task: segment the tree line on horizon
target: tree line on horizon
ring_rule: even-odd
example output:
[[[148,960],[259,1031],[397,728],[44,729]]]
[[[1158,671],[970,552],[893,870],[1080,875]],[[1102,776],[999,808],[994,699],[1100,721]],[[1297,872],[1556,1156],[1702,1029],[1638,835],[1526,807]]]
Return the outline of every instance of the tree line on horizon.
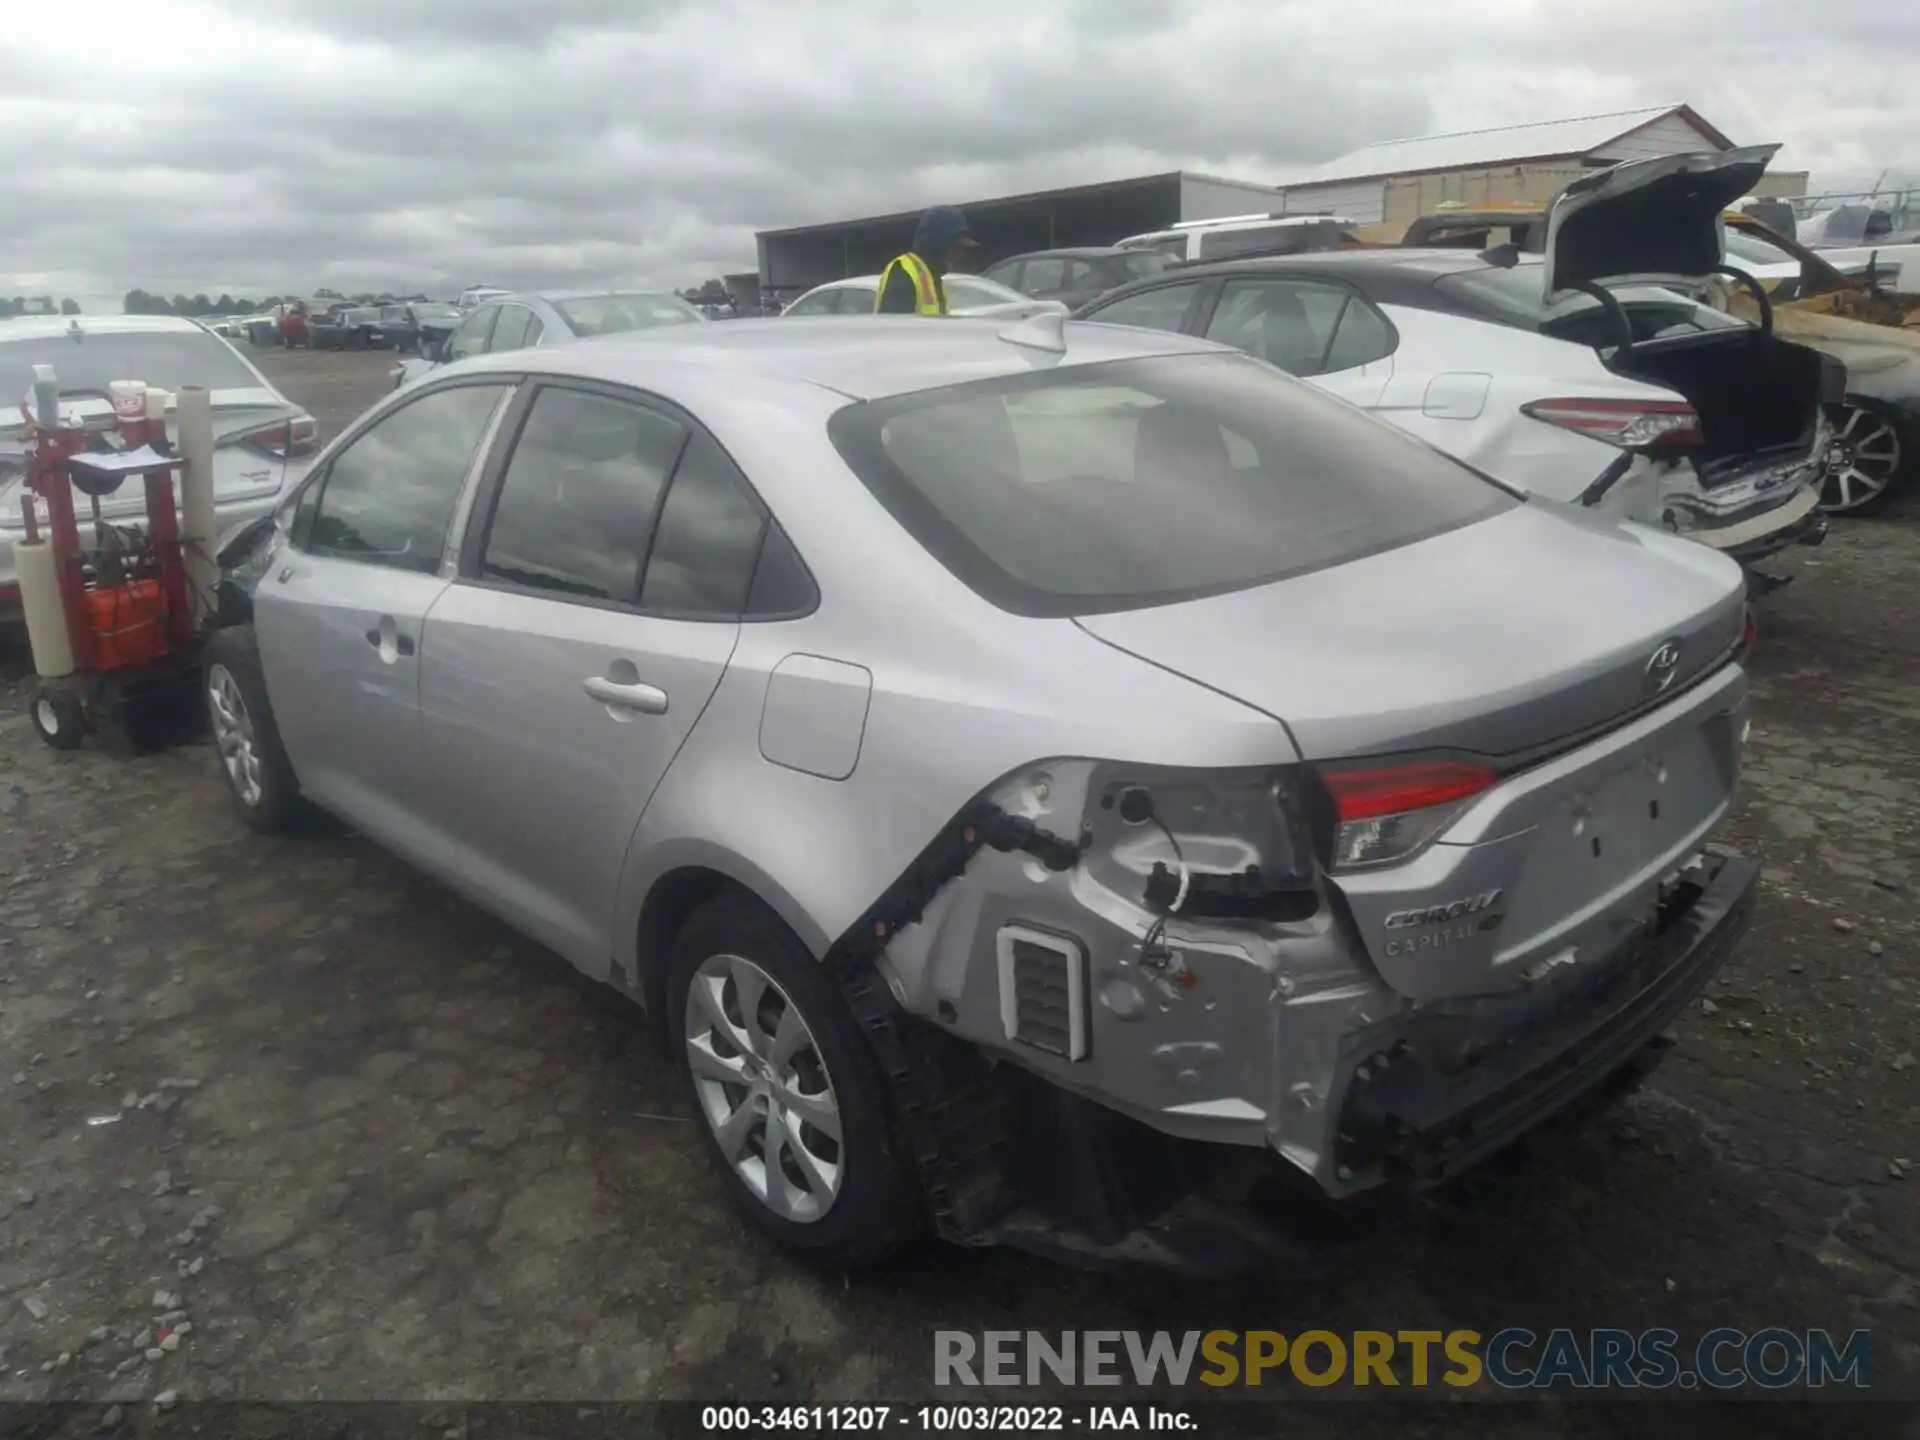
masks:
[[[212,299],[204,293],[190,296],[176,294],[170,298],[136,288],[126,293],[123,302],[123,313],[131,315],[174,315],[192,318],[255,314],[295,300],[322,300],[348,304],[425,303],[430,298],[424,294],[400,295],[390,293],[346,295],[327,288],[316,289],[310,296],[273,295],[257,300],[250,297],[224,294]]]
[[[63,298],[57,303],[50,297],[16,297],[9,299],[0,296],[0,318],[37,315],[78,315],[83,312],[77,302],[70,298]]]

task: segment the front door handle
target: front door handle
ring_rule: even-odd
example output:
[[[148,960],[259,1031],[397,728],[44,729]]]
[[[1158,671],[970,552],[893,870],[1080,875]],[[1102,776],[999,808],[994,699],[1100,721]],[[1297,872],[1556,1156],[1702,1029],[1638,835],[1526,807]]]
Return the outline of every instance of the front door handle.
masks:
[[[593,698],[609,706],[651,715],[666,714],[668,707],[668,697],[665,691],[655,686],[642,683],[623,683],[596,676],[583,681],[584,690]]]

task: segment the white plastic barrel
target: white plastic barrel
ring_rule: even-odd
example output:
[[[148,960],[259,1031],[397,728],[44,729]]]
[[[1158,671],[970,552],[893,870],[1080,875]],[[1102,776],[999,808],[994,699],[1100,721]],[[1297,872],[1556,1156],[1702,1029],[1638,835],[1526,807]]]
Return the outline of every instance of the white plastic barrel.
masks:
[[[37,674],[44,679],[59,679],[74,673],[75,663],[59,591],[56,564],[51,546],[45,541],[29,543],[24,541],[15,544],[13,551],[32,659]]]

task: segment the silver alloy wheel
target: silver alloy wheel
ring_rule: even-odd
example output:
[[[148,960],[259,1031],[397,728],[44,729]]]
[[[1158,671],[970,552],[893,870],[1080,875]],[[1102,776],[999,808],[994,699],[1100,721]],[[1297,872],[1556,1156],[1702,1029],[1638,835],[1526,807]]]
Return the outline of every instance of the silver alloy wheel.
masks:
[[[693,976],[686,1003],[685,1042],[699,1106],[727,1162],[754,1195],[776,1215],[799,1224],[819,1221],[831,1208],[843,1182],[841,1118],[832,1082],[812,1032],[786,992],[760,967],[743,957],[721,953],[704,960]]]
[[[237,681],[224,665],[216,663],[208,671],[207,690],[215,742],[236,794],[249,809],[257,807],[263,798],[263,784],[252,719]]]
[[[1827,457],[1821,508],[1830,513],[1844,513],[1876,500],[1890,486],[1900,469],[1902,458],[1900,438],[1893,425],[1884,418],[1854,406],[1846,406],[1843,423],[1835,428]]]

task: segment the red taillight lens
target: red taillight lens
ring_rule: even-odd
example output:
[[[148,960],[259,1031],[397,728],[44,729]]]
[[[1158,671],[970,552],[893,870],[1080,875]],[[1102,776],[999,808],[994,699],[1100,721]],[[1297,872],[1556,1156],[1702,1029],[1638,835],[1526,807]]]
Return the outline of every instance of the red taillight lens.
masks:
[[[1531,402],[1520,407],[1529,417],[1624,449],[1687,448],[1704,443],[1697,414],[1688,403],[1610,398],[1555,398]]]
[[[315,449],[317,441],[317,424],[311,417],[298,416],[247,432],[238,438],[243,441],[277,456],[295,456],[309,454]]]
[[[1757,617],[1753,608],[1750,604],[1745,611],[1743,631],[1739,649],[1739,653],[1742,660],[1756,649],[1758,637]]]
[[[1487,766],[1461,762],[1430,762],[1394,766],[1322,770],[1320,777],[1334,807],[1336,824],[1331,864],[1335,871],[1401,860],[1423,846],[1450,821],[1463,803],[1493,787],[1500,780],[1496,771]]]

